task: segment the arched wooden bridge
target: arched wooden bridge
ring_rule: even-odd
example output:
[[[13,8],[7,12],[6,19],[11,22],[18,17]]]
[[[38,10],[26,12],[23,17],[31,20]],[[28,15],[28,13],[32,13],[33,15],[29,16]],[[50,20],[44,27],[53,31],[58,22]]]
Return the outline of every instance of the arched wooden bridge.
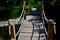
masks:
[[[9,26],[9,34],[11,36],[11,39],[8,40],[49,40],[52,39],[54,31],[56,33],[56,29],[55,28],[57,28],[55,27],[56,23],[54,22],[54,20],[50,19],[48,20],[46,17],[44,12],[43,4],[41,8],[40,14],[38,13],[38,14],[36,14],[36,11],[37,9],[36,8],[32,8],[32,10],[34,14],[31,14],[26,12],[26,1],[24,1],[23,10],[19,18],[16,18],[16,19],[9,19],[8,21],[3,21],[3,22],[0,22],[0,27]],[[16,34],[15,28],[16,29],[15,26],[17,24],[20,25],[20,27],[16,35]],[[46,29],[46,26],[45,25],[46,23],[48,24],[48,28]],[[15,37],[18,36],[18,38]],[[37,16],[37,15],[39,15]],[[35,12],[34,11],[35,11]],[[35,15],[34,15],[35,14]]]

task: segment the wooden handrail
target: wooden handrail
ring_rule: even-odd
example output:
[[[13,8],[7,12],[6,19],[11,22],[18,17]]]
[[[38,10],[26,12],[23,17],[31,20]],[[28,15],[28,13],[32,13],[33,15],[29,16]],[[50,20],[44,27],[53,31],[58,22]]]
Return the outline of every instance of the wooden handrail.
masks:
[[[14,20],[13,19],[9,19],[9,25],[10,23],[9,28],[9,29],[11,37],[11,40],[16,40],[16,35],[15,37],[16,33],[15,28]]]

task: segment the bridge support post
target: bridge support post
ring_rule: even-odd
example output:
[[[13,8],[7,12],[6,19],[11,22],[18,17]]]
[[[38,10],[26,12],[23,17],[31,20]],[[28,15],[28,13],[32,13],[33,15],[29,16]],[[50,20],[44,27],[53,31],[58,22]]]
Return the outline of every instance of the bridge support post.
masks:
[[[50,39],[52,40],[54,32],[54,24],[55,26],[54,22],[53,24],[54,20],[49,20],[48,25],[48,31],[47,40],[51,40]]]
[[[11,40],[16,40],[16,36],[15,27],[14,20],[13,19],[9,19],[9,25],[10,23],[9,28],[9,30],[11,38]]]
[[[24,1],[24,19],[26,19],[26,1]]]

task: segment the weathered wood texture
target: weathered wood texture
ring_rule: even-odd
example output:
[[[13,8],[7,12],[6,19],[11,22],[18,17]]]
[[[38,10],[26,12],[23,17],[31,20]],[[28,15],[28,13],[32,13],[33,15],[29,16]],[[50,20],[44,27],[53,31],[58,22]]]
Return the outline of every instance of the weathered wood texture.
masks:
[[[23,24],[21,28],[21,30],[18,37],[18,40],[42,40],[42,38],[40,36],[39,30],[40,30],[39,26],[35,26],[38,25],[38,22],[39,21],[34,21],[37,22],[36,24],[35,24],[30,21],[30,22],[26,20],[25,21],[24,19]],[[45,38],[44,36],[43,40]],[[41,25],[40,27],[42,27]]]
[[[26,19],[26,1],[24,1],[24,19]]]
[[[54,30],[54,25],[56,24],[52,23],[55,21],[49,21],[48,24],[48,31],[47,40],[49,40],[53,38]]]
[[[9,22],[10,26],[9,24],[10,29],[9,27],[11,34],[11,40],[16,40],[16,32],[15,27],[14,20],[10,19]]]

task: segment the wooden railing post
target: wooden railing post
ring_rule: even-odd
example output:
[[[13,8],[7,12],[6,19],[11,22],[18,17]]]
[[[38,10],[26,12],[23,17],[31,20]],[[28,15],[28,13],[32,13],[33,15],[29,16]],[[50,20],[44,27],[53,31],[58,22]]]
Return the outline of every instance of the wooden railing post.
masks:
[[[48,23],[48,31],[47,40],[49,40],[53,38],[54,30],[54,22],[53,24],[54,20],[50,20]]]
[[[24,1],[24,19],[26,19],[26,1]]]
[[[9,25],[10,23],[9,28],[9,29],[11,37],[11,40],[16,40],[16,36],[14,35],[16,35],[15,28],[14,20],[13,19],[9,19]]]

